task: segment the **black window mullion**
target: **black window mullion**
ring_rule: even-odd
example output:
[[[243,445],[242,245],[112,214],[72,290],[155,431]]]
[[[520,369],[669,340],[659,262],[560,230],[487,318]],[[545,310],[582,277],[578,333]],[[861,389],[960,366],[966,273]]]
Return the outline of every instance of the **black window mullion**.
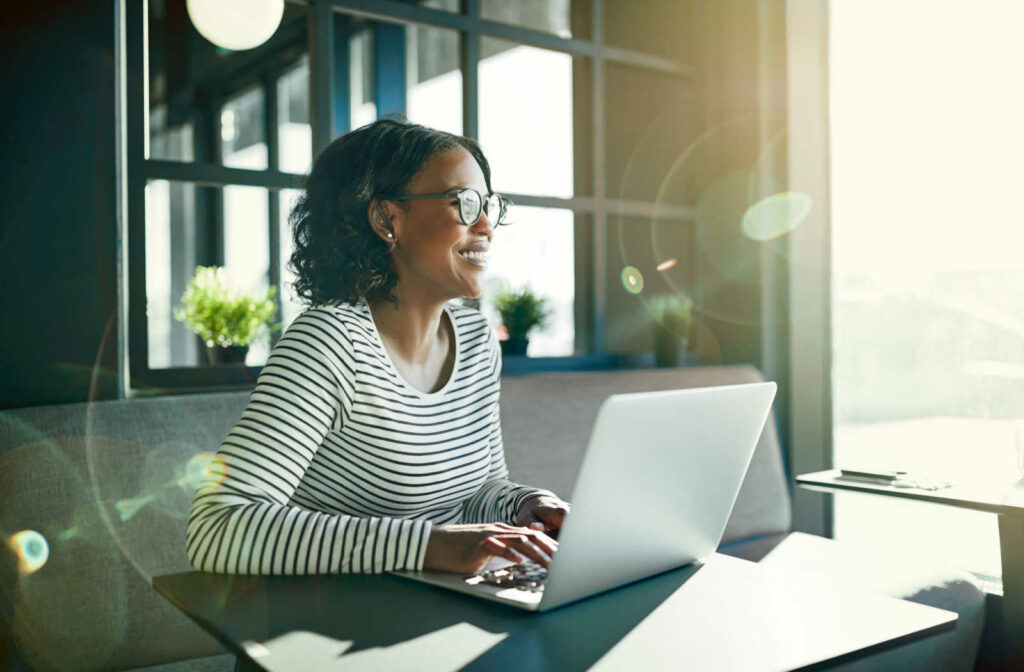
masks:
[[[149,160],[144,162],[142,169],[145,179],[157,179],[192,182],[207,186],[225,186],[229,185],[262,187],[270,189],[294,188],[301,183],[303,176],[289,173],[283,173],[276,170],[257,170],[232,168],[214,163],[191,163],[161,160]]]
[[[335,26],[333,10],[328,0],[317,0],[310,15],[310,73],[311,95],[310,118],[313,140],[313,156],[316,157],[330,142],[336,130],[333,126],[335,98],[334,76],[335,52]]]
[[[283,293],[280,270],[281,253],[280,246],[280,193],[276,190],[271,189],[267,191],[268,205],[268,234],[269,256],[268,281],[270,286],[276,289],[276,309],[272,321],[279,323],[282,319],[281,297]],[[264,132],[268,149],[268,169],[279,170],[280,160],[279,114],[278,82],[283,73],[272,69],[264,78],[265,97]],[[274,342],[273,334],[270,342]]]
[[[460,51],[463,80],[463,135],[479,140],[479,107],[478,103],[479,81],[480,33],[473,30],[468,30],[461,33]],[[479,17],[479,0],[463,0],[463,10],[467,16],[474,18]]]
[[[197,260],[203,265],[223,266],[225,262],[223,221],[223,189],[199,189],[197,195],[197,242],[205,246],[205,250],[197,250]],[[202,112],[202,126],[206,130],[202,143],[205,154],[211,158],[213,165],[223,165],[220,120],[220,111],[224,101],[219,98],[208,101]]]
[[[592,247],[591,316],[593,323],[589,325],[592,335],[592,346],[595,352],[602,354],[605,350],[605,309],[607,302],[607,213],[608,209],[605,174],[606,170],[605,131],[604,32],[603,0],[592,0],[591,23],[591,34],[595,47],[591,71],[592,117],[592,131],[593,193],[597,206],[593,220]]]
[[[146,131],[146,106],[148,102],[148,91],[137,83],[148,81],[145,70],[146,2],[128,2],[125,6],[126,84],[126,128],[128,263],[129,282],[127,307],[129,324],[128,347],[129,391],[133,380],[139,380],[148,367],[148,330],[146,280],[146,250],[145,229],[146,215],[145,192],[146,180],[142,168],[145,161]]]

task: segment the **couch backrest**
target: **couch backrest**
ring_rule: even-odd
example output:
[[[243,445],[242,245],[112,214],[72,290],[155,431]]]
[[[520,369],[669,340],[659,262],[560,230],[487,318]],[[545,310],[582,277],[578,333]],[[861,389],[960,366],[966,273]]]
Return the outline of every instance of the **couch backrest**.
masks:
[[[152,576],[191,570],[184,548],[186,521],[193,494],[185,466],[196,453],[215,450],[242,414],[251,392],[245,391],[19,409],[0,413],[0,534],[5,538],[21,530],[35,530],[49,542],[49,559],[37,572],[19,576],[7,565],[0,568],[0,608],[13,613],[18,646],[29,663],[43,669],[124,669],[207,655],[224,649],[150,588]],[[741,366],[658,370],[539,374],[502,380],[502,418],[506,455],[512,477],[523,483],[546,487],[568,498],[600,403],[612,393],[720,385],[763,380],[755,368]],[[790,508],[773,417],[769,417],[725,534],[724,542],[790,529]]]
[[[549,373],[504,378],[502,384],[502,426],[506,457],[512,478],[518,482],[547,488],[569,499],[599,406],[610,394],[760,382],[764,380],[760,372],[752,366],[717,366],[651,370],[625,370],[567,373]],[[770,413],[725,531],[723,543],[756,536],[789,531],[791,526],[791,507],[774,418]]]
[[[151,576],[191,570],[184,548],[186,523],[193,494],[184,469],[193,454],[215,450],[240,417],[251,393],[247,391],[29,408],[0,413],[0,533],[5,537],[26,528],[41,533],[49,545],[49,558],[38,571],[18,578],[7,564],[0,579],[0,608],[11,611],[21,657],[38,669],[85,670],[133,668],[212,654],[225,650],[150,587]]]

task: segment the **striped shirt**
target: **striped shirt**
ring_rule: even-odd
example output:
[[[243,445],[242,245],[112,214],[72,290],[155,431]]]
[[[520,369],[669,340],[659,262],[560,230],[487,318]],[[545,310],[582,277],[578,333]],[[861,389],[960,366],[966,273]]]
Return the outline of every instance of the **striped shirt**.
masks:
[[[193,567],[205,571],[245,574],[311,574],[421,569],[432,524],[512,522],[520,504],[528,497],[550,492],[511,483],[504,458],[499,413],[501,355],[494,332],[480,311],[453,304],[444,306],[455,331],[455,365],[445,387],[431,394],[411,387],[398,373],[384,347],[365,299],[355,303],[310,308],[297,317],[271,352],[241,418],[216,452],[223,464],[223,474],[208,474],[196,493],[188,525],[186,548]]]

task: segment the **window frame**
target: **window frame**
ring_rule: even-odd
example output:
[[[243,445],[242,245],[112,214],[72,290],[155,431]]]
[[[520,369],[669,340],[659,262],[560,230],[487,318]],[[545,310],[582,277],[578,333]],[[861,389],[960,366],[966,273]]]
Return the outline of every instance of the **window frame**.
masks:
[[[572,360],[595,362],[608,360],[604,340],[607,293],[607,232],[609,216],[661,217],[692,222],[696,213],[689,207],[612,198],[606,186],[605,62],[661,72],[689,82],[698,74],[696,66],[658,56],[608,45],[604,41],[603,0],[576,0],[589,14],[589,39],[568,38],[480,18],[479,0],[462,0],[460,14],[392,0],[288,0],[289,4],[308,8],[307,38],[310,73],[310,117],[314,158],[336,136],[349,131],[336,96],[338,58],[335,52],[336,15],[348,15],[400,26],[421,25],[458,31],[460,38],[460,62],[463,78],[463,135],[479,138],[477,66],[481,57],[480,40],[485,36],[590,59],[587,104],[573,113],[584,116],[591,137],[579,139],[591,145],[588,195],[565,198],[513,193],[506,194],[519,205],[570,210],[575,214],[574,235],[577,280],[575,310],[577,357],[551,359],[565,362],[565,368],[577,368]],[[148,86],[129,88],[126,98],[127,294],[127,396],[149,395],[252,387],[261,367],[211,366],[152,369],[148,363],[148,323],[146,313],[145,184],[154,179],[193,183],[197,186],[257,186],[269,190],[270,284],[280,290],[280,190],[299,188],[304,176],[278,171],[277,102],[276,78],[263,76],[268,168],[264,171],[228,168],[213,162],[182,162],[146,158]],[[147,0],[126,0],[125,17],[126,67],[129,81],[148,82],[146,54]],[[286,73],[289,68],[278,64],[275,77]]]

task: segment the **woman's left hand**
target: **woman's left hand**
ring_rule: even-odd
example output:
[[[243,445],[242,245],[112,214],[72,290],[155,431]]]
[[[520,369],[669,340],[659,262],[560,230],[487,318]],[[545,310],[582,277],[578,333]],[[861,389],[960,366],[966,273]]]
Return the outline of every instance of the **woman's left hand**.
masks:
[[[547,532],[557,530],[562,526],[565,517],[570,511],[570,504],[550,495],[536,495],[527,499],[521,504],[516,516],[516,524],[525,527],[530,527]]]

